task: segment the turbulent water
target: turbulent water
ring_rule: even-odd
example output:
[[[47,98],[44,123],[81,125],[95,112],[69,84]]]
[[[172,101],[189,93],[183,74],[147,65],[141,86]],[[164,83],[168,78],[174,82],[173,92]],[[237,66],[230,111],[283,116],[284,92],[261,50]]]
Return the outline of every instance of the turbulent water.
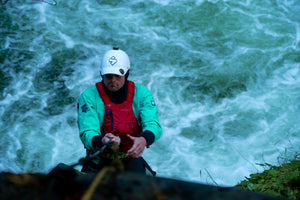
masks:
[[[58,0],[55,6],[55,1],[23,0],[1,0],[0,9],[0,171],[46,173],[59,163],[73,164],[86,154],[78,135],[76,105],[80,93],[100,80],[99,72],[102,54],[116,45],[127,52],[130,57],[132,65],[130,79],[148,87],[155,97],[159,112],[159,117],[163,130],[161,138],[150,148],[145,150],[144,157],[158,174],[158,176],[203,183],[231,186],[236,184],[252,173],[260,172],[264,170],[260,163],[280,164],[299,155],[300,145],[300,2],[296,0],[173,0]]]

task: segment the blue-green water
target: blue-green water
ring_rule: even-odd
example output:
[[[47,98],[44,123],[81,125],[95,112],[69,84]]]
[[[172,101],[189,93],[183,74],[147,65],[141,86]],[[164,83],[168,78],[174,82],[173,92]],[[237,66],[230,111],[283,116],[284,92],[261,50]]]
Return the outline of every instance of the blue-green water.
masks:
[[[145,150],[144,156],[159,176],[218,185],[234,185],[249,175],[264,170],[257,163],[279,164],[298,155],[300,148],[300,3],[296,0],[242,0],[238,1],[214,0],[160,0],[128,0],[124,1],[110,0],[58,0],[55,7],[37,0],[10,0],[0,8],[0,171],[23,172],[39,172],[46,173],[60,162],[72,164],[85,155],[85,151],[79,139],[77,125],[76,101],[82,91],[101,79],[99,75],[99,67],[103,53],[116,45],[127,52],[130,57],[132,65],[130,79],[146,86],[152,91],[158,105],[160,122],[163,128],[163,135],[151,148]]]

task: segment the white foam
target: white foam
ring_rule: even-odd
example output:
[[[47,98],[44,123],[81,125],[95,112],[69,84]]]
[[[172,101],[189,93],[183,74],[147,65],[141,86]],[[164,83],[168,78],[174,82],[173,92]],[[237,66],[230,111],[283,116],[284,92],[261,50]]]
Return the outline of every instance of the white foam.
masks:
[[[75,44],[74,40],[69,36],[63,33],[59,32],[59,36],[64,40],[67,48],[73,48]]]
[[[7,69],[14,81],[3,92],[4,98],[0,103],[1,117],[13,103],[23,98],[39,102],[37,106],[24,113],[12,113],[11,118],[16,120],[6,125],[1,143],[8,143],[1,150],[0,170],[12,170],[16,172],[47,172],[60,162],[72,164],[85,155],[85,151],[79,139],[76,123],[76,102],[61,108],[61,113],[53,116],[46,112],[48,100],[55,91],[36,92],[32,82],[36,73],[50,63],[53,54],[66,48],[81,48],[89,53],[86,59],[74,59],[72,66],[66,66],[73,70],[72,74],[59,78],[70,91],[70,96],[76,99],[83,90],[100,80],[99,74],[101,55],[115,43],[126,49],[130,56],[133,64],[130,78],[148,87],[154,95],[159,111],[159,116],[163,131],[162,137],[145,152],[144,156],[153,169],[157,170],[159,176],[175,178],[190,181],[233,186],[251,173],[262,171],[263,167],[256,164],[265,162],[275,164],[281,159],[288,158],[298,151],[300,126],[298,122],[299,116],[299,64],[295,61],[299,40],[299,24],[289,19],[277,20],[282,26],[286,22],[296,25],[294,29],[282,34],[260,18],[272,19],[273,15],[285,17],[281,8],[279,14],[276,6],[267,13],[270,17],[266,16],[266,8],[255,9],[247,6],[259,6],[248,0],[233,4],[228,2],[212,0],[213,6],[225,6],[211,22],[217,23],[223,14],[230,11],[231,15],[244,16],[249,25],[241,24],[239,32],[229,31],[221,28],[222,24],[207,24],[199,19],[197,25],[185,25],[184,18],[171,25],[165,24],[166,20],[162,18],[155,7],[147,8],[143,1],[136,0],[125,5],[124,2],[117,6],[96,4],[92,6],[90,1],[83,1],[80,5],[71,3],[64,8],[58,6],[51,9],[44,4],[35,5],[40,14],[32,18],[34,22],[29,20],[21,21],[29,16],[28,8],[25,4],[11,13],[12,18],[24,31],[25,23],[27,29],[32,26],[31,31],[40,31],[38,37],[33,38],[20,31],[7,37],[4,44],[5,48],[20,48],[15,45],[24,36],[21,42],[32,41],[28,48],[18,50],[33,51],[33,55],[23,67],[25,72],[16,72],[18,69]],[[272,48],[260,47],[255,43],[264,30],[275,40],[284,37],[286,42]],[[190,10],[192,6],[187,6],[181,2],[154,1],[157,5],[164,5],[163,9],[158,6],[160,12],[172,13],[177,4],[183,10]],[[218,92],[235,83],[246,86],[243,90],[238,90],[231,95],[216,98]],[[200,10],[204,2],[200,0],[193,9]],[[249,32],[247,39],[239,37],[239,33]],[[10,57],[6,62],[20,62],[17,58]],[[69,12],[61,12],[71,8],[75,11],[69,16]],[[79,24],[69,23],[70,17]],[[18,18],[19,12],[26,17]],[[68,30],[79,30],[78,34]],[[291,9],[285,4],[285,11]],[[231,25],[226,20],[224,25]],[[244,58],[250,61],[244,63]]]

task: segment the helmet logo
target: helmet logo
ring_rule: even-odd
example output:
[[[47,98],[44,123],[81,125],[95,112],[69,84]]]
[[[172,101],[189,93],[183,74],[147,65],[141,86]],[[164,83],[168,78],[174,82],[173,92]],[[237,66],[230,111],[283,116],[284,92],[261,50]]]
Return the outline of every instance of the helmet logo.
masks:
[[[109,62],[112,66],[116,64],[118,61],[115,56],[113,56],[109,58]]]
[[[122,74],[124,74],[124,70],[123,69],[119,69],[119,72]]]

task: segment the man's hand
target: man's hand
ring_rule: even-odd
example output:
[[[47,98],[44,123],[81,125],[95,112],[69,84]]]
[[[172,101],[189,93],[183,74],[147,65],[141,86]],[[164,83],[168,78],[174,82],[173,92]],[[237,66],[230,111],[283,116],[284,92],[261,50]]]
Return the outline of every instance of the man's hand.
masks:
[[[111,133],[107,133],[102,139],[102,143],[104,144],[108,142],[109,142],[110,138],[112,140],[110,141],[114,144],[111,146],[112,150],[114,148],[112,147],[119,146],[121,141],[119,136],[116,136]]]
[[[133,141],[133,145],[127,152],[127,157],[136,158],[138,158],[142,156],[144,150],[146,145],[146,141],[144,137],[133,137],[129,135],[126,136],[128,137]]]

